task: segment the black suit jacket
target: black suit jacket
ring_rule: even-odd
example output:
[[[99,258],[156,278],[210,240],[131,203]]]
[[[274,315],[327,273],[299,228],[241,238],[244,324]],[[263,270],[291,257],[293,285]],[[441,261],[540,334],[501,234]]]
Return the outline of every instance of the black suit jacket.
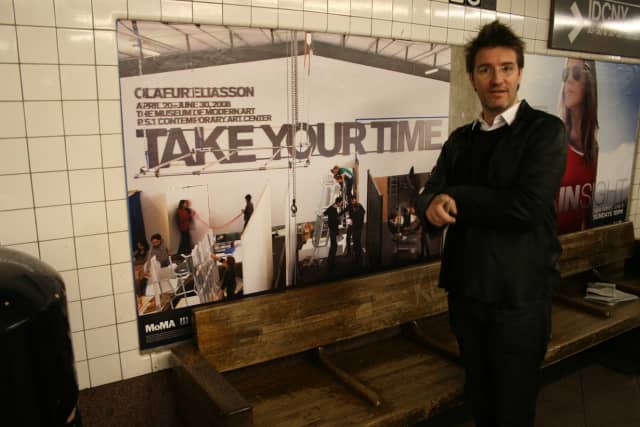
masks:
[[[555,196],[565,170],[567,143],[565,126],[559,118],[532,108],[522,100],[515,119],[496,146],[488,167],[488,185],[484,186],[464,184],[459,177],[463,175],[461,159],[469,149],[472,139],[473,123],[456,129],[445,144],[430,177],[417,201],[417,210],[426,228],[434,228],[426,221],[425,212],[433,197],[440,193],[446,193],[456,201],[458,212],[456,223],[449,227],[454,228],[459,224],[466,228],[461,243],[455,251],[450,250],[445,240],[439,286],[482,301],[518,306],[527,302],[550,297],[551,286],[559,280],[558,261],[562,250],[556,235]],[[463,277],[462,283],[450,283],[450,277]],[[456,269],[462,269],[462,274],[450,274]]]

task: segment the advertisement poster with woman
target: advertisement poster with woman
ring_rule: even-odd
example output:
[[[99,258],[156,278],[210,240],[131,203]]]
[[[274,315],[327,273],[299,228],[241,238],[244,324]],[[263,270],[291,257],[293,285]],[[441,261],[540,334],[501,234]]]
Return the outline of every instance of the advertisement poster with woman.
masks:
[[[556,199],[558,230],[559,234],[569,233],[621,221],[626,218],[636,147],[638,115],[640,104],[640,65],[613,63],[583,59],[527,55],[525,61],[526,72],[519,95],[537,108],[559,116],[565,124],[568,137],[567,163],[565,173]]]

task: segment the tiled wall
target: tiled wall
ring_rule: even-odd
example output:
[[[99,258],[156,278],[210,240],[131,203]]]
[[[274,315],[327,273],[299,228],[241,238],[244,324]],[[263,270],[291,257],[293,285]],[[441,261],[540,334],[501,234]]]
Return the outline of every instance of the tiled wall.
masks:
[[[0,0],[0,243],[40,257],[60,271],[67,285],[73,341],[80,384],[83,389],[167,368],[167,352],[140,355],[137,342],[134,301],[131,273],[121,132],[116,45],[115,19],[122,18],[312,30],[462,44],[480,23],[498,18],[510,23],[518,34],[526,39],[530,51],[545,54],[550,0],[497,0],[497,13],[429,0],[222,0],[192,1],[156,0]],[[640,173],[635,172],[631,217],[640,228],[639,188]]]

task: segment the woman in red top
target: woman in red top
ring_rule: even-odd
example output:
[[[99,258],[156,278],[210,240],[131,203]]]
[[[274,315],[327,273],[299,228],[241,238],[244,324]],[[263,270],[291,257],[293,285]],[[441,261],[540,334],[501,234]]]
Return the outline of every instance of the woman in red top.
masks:
[[[593,198],[595,193],[598,149],[596,134],[598,128],[597,109],[597,85],[595,63],[591,60],[568,58],[562,77],[563,81],[559,105],[559,113],[566,126],[569,140],[566,169],[557,197],[557,222],[559,234],[583,230],[590,226],[593,207]]]
[[[192,246],[190,231],[190,227],[196,212],[190,208],[190,200],[180,200],[176,214],[176,220],[179,232],[180,232],[180,242],[178,252],[180,254],[187,255],[191,253],[193,244]]]

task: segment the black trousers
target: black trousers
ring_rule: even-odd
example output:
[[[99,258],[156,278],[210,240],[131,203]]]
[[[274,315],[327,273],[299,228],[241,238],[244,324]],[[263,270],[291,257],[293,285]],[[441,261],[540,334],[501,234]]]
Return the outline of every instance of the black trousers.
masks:
[[[471,404],[476,427],[533,427],[538,389],[540,368],[545,355],[551,331],[551,299],[532,302],[520,307],[502,307],[491,304],[486,304],[474,299],[449,295],[449,313],[451,327],[458,341],[460,352],[466,375],[465,393]]]
[[[179,254],[188,255],[191,253],[192,249],[191,238],[190,231],[188,230],[184,231],[180,230],[180,242],[179,246],[178,251]]]
[[[335,229],[330,227],[329,231],[330,243],[330,247],[328,257],[328,266],[331,270],[335,267],[335,263],[337,251],[337,235],[338,231],[337,227]]]

